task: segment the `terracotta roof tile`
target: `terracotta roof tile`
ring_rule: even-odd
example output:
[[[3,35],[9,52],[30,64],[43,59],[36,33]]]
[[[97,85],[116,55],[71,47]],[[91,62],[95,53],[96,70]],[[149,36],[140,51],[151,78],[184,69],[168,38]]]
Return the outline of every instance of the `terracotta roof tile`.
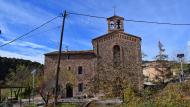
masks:
[[[95,38],[91,40],[93,41],[104,37],[111,34],[116,33],[122,33],[133,37],[138,38],[141,40],[141,37],[137,36],[127,33],[119,31],[116,30],[116,31],[111,32],[103,35]]]
[[[77,54],[90,55],[88,54],[92,55],[96,55],[95,54],[93,50],[81,50],[79,51],[62,51],[61,55],[62,54],[69,54],[72,55],[70,54],[76,55]],[[50,55],[54,55],[58,54],[58,51],[53,51],[55,52],[52,52],[44,54],[45,56]]]

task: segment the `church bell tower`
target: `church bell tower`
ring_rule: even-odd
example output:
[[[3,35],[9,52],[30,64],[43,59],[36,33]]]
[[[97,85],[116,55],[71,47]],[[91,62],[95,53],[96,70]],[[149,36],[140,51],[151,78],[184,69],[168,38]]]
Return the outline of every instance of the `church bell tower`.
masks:
[[[108,33],[115,31],[124,31],[124,25],[123,27],[124,18],[119,16],[115,16],[114,14],[114,16],[107,18],[108,26]]]

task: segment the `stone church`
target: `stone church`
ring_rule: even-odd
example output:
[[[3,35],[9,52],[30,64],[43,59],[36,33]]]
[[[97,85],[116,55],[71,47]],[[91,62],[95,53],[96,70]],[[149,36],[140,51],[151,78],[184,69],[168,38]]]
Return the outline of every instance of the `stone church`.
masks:
[[[62,94],[63,97],[71,97],[83,95],[88,95],[88,91],[89,81],[93,79],[94,75],[97,73],[97,69],[99,65],[107,65],[105,64],[116,65],[127,66],[126,70],[134,73],[136,78],[135,77],[133,81],[133,85],[137,87],[141,87],[143,83],[142,75],[141,60],[141,38],[137,36],[130,34],[124,32],[124,18],[119,16],[114,15],[114,16],[107,18],[108,33],[105,34],[96,38],[92,39],[93,50],[70,51],[63,51],[61,54],[61,62],[60,66],[61,72],[64,72],[64,70],[71,71],[73,71],[76,78],[76,84],[74,84],[68,80],[64,81],[64,83],[60,83],[60,84],[64,84],[63,86],[63,90],[64,90]],[[56,66],[58,58],[58,52],[56,51],[56,52],[45,53],[45,73],[48,72],[55,72],[56,70]],[[60,79],[63,78],[60,74]]]

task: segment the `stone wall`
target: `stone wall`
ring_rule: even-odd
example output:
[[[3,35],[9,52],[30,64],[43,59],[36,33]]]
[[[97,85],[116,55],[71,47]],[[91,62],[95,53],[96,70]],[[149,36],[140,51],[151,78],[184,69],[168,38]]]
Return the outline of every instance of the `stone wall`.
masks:
[[[143,84],[143,78],[141,64],[141,39],[137,37],[132,36],[122,32],[116,31],[118,32],[113,32],[103,36],[103,37],[96,39],[92,41],[94,48],[94,49],[96,53],[99,57],[98,61],[102,64],[99,65],[104,66],[102,65],[109,66],[114,66],[113,60],[113,48],[116,44],[117,45],[120,47],[121,65],[122,67],[128,69],[124,72],[131,72],[135,74],[134,78],[133,79],[133,85],[138,88],[142,88]]]
[[[88,88],[89,82],[98,71],[97,72],[97,67],[102,66],[106,67],[104,68],[109,68],[109,66],[113,67],[114,65],[113,60],[113,48],[115,45],[119,46],[120,50],[120,66],[122,66],[124,70],[123,71],[124,74],[134,74],[134,76],[129,76],[125,78],[131,78],[128,80],[132,81],[132,85],[137,89],[141,89],[143,85],[143,75],[141,65],[141,39],[138,37],[128,34],[127,34],[122,31],[115,31],[113,32],[112,32],[92,40],[94,54],[79,54],[77,51],[77,54],[73,53],[72,55],[67,54],[67,52],[64,53],[66,54],[62,54],[60,68],[62,73],[66,70],[68,70],[73,71],[77,81],[73,88],[73,96],[78,96],[88,94]],[[48,54],[50,55],[45,55],[45,72],[53,72],[55,75],[58,54],[51,54],[53,55]],[[63,80],[61,84],[63,84],[63,95],[65,98],[66,94],[66,87],[65,85],[70,81],[64,80]],[[83,82],[84,90],[82,93],[78,91],[78,84]],[[78,66],[82,66],[83,70],[83,74],[78,74]],[[61,79],[65,77],[60,76],[60,80]]]
[[[94,56],[88,55],[71,55],[69,60],[68,58],[67,60],[67,55],[62,55],[61,59],[60,68],[60,77],[59,75],[60,84],[64,87],[62,87],[64,91],[62,93],[63,95],[61,96],[66,97],[66,84],[72,81],[63,80],[64,76],[61,76],[61,73],[67,71],[67,72],[71,71],[75,73],[74,74],[76,78],[76,83],[71,83],[74,85],[73,90],[73,96],[79,96],[87,94],[88,92],[87,88],[89,84],[88,84],[89,82],[92,78],[94,74],[95,70],[95,60]],[[56,71],[57,55],[47,55],[49,56],[45,56],[45,72],[57,72]],[[79,83],[83,83],[83,92],[78,92],[78,85]],[[78,74],[78,67],[81,66],[83,70],[82,69],[82,74]],[[52,73],[54,74],[56,73]]]

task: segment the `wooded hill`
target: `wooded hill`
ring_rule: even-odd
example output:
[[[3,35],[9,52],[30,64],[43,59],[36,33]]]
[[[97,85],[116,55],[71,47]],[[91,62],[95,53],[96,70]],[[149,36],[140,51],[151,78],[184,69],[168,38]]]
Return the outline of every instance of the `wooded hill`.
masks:
[[[33,62],[29,60],[19,59],[13,58],[1,57],[0,55],[0,80],[1,82],[5,80],[6,77],[11,71],[16,70],[16,67],[22,65],[28,67],[32,69],[33,68],[42,68],[43,66],[43,65],[37,62]]]

